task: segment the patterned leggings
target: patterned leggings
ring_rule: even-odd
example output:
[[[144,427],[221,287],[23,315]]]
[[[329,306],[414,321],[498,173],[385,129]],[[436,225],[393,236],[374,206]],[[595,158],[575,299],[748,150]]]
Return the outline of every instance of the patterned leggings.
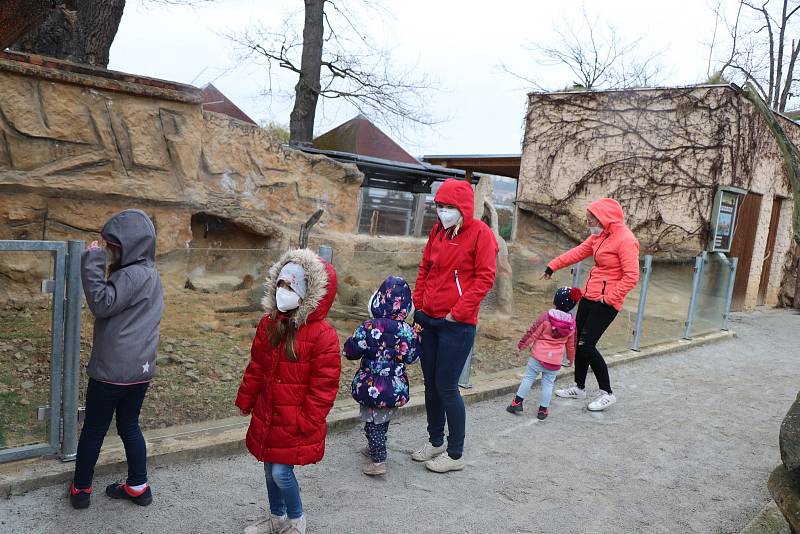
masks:
[[[364,428],[368,443],[369,455],[373,462],[377,463],[381,463],[385,462],[387,457],[386,442],[386,436],[389,426],[389,421],[379,424],[370,422],[366,422]]]

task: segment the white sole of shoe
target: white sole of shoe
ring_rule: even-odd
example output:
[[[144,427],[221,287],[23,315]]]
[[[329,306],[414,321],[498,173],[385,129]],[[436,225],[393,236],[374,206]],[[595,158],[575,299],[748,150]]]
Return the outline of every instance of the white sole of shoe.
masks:
[[[582,400],[586,398],[586,396],[567,395],[556,393],[556,396],[560,398],[571,399],[578,400]]]
[[[447,469],[437,469],[430,466],[426,462],[425,466],[429,471],[442,474],[453,471],[460,471],[465,468],[465,464],[463,463],[458,464]]]
[[[418,453],[421,451],[414,452],[411,456],[413,461],[421,462],[425,462],[429,461],[446,451],[446,447],[442,447],[441,449],[433,449],[433,455],[429,457],[426,457]]]
[[[609,407],[616,403],[616,401],[614,401],[600,407],[593,407],[590,405],[587,406],[587,410],[595,412],[603,411]]]

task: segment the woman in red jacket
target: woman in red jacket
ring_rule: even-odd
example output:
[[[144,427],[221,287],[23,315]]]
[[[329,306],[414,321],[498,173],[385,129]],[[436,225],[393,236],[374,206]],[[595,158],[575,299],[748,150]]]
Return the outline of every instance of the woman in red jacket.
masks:
[[[623,209],[618,202],[609,198],[603,198],[591,203],[587,210],[586,221],[591,234],[584,242],[550,262],[542,278],[549,279],[554,272],[593,256],[595,265],[589,273],[583,298],[580,302],[576,318],[578,341],[575,363],[575,384],[565,389],[556,390],[556,396],[583,400],[586,396],[585,385],[588,368],[591,367],[600,387],[600,394],[588,406],[589,410],[600,411],[615,403],[616,399],[611,388],[608,368],[596,345],[621,309],[627,295],[637,284],[639,277],[639,243],[631,231],[624,223]]]
[[[439,220],[430,233],[416,281],[413,300],[416,310],[415,321],[423,327],[422,337],[423,351],[421,362],[425,385],[425,400],[428,426],[429,442],[411,456],[416,461],[424,461],[429,470],[441,473],[465,468],[462,457],[465,432],[465,409],[458,387],[458,380],[473,345],[480,304],[494,284],[498,246],[491,229],[480,220],[473,219],[474,194],[470,183],[449,178],[442,184],[435,197]],[[444,445],[444,424],[448,425],[448,445]]]
[[[337,277],[334,268],[308,249],[288,251],[268,272],[262,304],[267,311],[258,326],[251,350],[251,359],[244,373],[235,403],[243,416],[253,414],[246,438],[247,449],[264,465],[270,510],[270,516],[246,529],[249,533],[272,532],[304,534],[306,523],[298,484],[293,471],[294,466],[319,462],[324,456],[326,432],[326,417],[337,395],[341,365],[338,338],[335,330],[325,319],[336,295]]]

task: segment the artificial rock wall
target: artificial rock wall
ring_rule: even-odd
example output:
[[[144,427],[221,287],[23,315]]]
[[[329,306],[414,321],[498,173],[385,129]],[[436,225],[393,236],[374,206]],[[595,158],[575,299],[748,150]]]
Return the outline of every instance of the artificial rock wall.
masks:
[[[326,211],[318,226],[321,231],[350,232],[356,229],[357,195],[363,176],[353,167],[336,163],[328,159],[285,149],[263,129],[201,109],[199,89],[36,57],[2,52],[0,59],[0,239],[93,239],[106,219],[115,211],[131,207],[143,209],[153,218],[158,232],[158,253],[186,247],[192,239],[192,215],[205,214],[219,218],[245,234],[264,237],[276,246],[284,246],[296,238],[301,224],[320,207]]]

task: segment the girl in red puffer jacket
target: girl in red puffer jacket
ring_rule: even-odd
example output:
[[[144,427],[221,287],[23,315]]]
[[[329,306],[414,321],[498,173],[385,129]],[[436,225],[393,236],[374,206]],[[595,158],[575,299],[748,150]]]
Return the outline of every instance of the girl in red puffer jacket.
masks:
[[[336,295],[337,279],[335,269],[308,249],[289,251],[270,269],[265,286],[264,308],[268,311],[258,326],[251,350],[251,359],[244,373],[235,403],[243,416],[253,414],[246,438],[247,449],[264,465],[270,510],[269,516],[246,529],[246,533],[278,532],[292,534],[305,534],[306,524],[298,483],[294,473],[294,466],[319,462],[324,456],[326,432],[326,417],[336,398],[341,367],[338,337],[335,330],[325,319]]]

